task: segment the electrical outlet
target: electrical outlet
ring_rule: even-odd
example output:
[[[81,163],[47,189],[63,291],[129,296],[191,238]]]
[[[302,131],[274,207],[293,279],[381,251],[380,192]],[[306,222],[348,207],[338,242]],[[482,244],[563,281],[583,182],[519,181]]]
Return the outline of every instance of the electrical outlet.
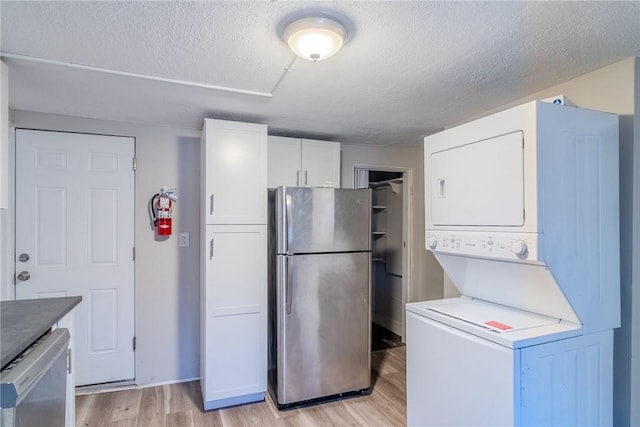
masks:
[[[180,232],[179,235],[179,247],[189,247],[190,245],[190,234],[187,232]]]

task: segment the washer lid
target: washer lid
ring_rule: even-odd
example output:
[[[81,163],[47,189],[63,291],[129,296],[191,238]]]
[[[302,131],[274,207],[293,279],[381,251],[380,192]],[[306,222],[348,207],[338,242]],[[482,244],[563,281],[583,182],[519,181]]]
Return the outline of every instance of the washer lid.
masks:
[[[429,309],[483,327],[491,329],[499,333],[514,331],[559,323],[560,319],[524,311],[509,307],[474,299],[461,298],[453,300],[440,300],[441,304],[435,304]]]
[[[559,319],[506,306],[463,296],[463,297],[407,304],[408,310],[472,334],[511,348],[518,348],[542,343],[581,334],[581,325]]]

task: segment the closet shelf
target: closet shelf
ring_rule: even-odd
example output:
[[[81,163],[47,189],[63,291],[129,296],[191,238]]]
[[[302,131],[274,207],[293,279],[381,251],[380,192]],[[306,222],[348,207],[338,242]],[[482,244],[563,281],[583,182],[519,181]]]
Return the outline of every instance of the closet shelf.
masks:
[[[403,178],[396,178],[392,179],[368,184],[370,188],[375,188],[384,186],[392,184],[399,184],[403,183]]]
[[[387,206],[379,205],[376,205],[372,206],[372,208],[373,210],[382,211],[387,209]]]
[[[372,257],[372,262],[379,262],[384,263],[386,262],[385,258],[377,257],[373,258]]]
[[[386,237],[386,232],[382,231],[373,231],[372,234],[373,237]]]

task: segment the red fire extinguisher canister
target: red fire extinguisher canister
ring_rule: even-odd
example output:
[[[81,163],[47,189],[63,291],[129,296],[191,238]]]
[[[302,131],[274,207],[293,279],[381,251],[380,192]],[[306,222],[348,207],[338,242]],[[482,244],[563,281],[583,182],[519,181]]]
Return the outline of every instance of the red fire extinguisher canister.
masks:
[[[172,207],[173,202],[169,198],[164,196],[160,196],[157,200],[157,234],[160,236],[170,236],[172,233],[172,219],[171,215]]]
[[[172,214],[173,204],[177,201],[177,197],[175,194],[175,189],[169,189],[165,186],[163,186],[160,192],[154,195],[149,202],[149,212],[158,236],[170,236],[172,233]]]

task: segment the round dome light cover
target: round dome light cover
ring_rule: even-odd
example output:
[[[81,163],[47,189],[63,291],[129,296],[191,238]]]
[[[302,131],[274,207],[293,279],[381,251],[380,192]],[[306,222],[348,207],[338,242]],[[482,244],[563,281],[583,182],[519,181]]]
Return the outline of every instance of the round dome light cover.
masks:
[[[284,39],[295,54],[305,59],[313,61],[318,61],[326,59],[332,56],[339,51],[343,44],[346,34],[345,28],[338,22],[328,18],[305,18],[293,22],[287,26],[284,32]]]

